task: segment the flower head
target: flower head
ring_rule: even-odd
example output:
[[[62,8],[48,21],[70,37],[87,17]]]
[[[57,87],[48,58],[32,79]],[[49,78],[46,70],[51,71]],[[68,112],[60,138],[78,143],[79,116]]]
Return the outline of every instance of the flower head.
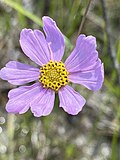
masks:
[[[54,105],[55,93],[57,92],[59,96],[60,102],[60,106],[68,113],[72,115],[78,114],[82,109],[85,103],[85,99],[71,87],[68,85],[70,81],[71,82],[82,85],[93,91],[98,90],[102,87],[102,85],[104,78],[104,70],[103,65],[98,57],[98,53],[96,49],[96,41],[95,37],[91,36],[80,35],[77,40],[76,45],[70,56],[66,59],[65,63],[61,62],[64,53],[65,45],[64,40],[64,36],[58,28],[55,22],[50,17],[44,16],[43,21],[44,27],[43,27],[46,37],[44,35],[41,31],[37,30],[32,31],[31,29],[22,29],[20,36],[20,44],[23,51],[30,59],[40,66],[40,68],[36,68],[32,66],[25,64],[19,62],[13,61],[8,62],[5,67],[0,70],[0,77],[4,80],[6,80],[10,83],[16,85],[21,85],[38,80],[32,85],[22,86],[18,88],[10,90],[8,94],[9,100],[6,106],[6,111],[13,113],[17,113],[21,114],[26,112],[30,108],[35,117],[45,116],[49,114],[52,110]]]

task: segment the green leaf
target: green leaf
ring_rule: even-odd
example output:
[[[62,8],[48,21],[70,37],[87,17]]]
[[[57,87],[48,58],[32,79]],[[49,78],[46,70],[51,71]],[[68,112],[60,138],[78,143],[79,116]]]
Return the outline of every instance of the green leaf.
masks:
[[[11,0],[3,0],[1,1],[10,7],[14,9],[18,12],[25,16],[37,24],[41,27],[43,27],[43,24],[41,18],[37,17],[37,16],[30,12],[25,9],[24,8],[23,6],[16,2]],[[68,38],[66,36],[65,38],[65,42],[68,46],[68,43],[70,47],[71,46],[72,48],[72,46]]]
[[[22,6],[16,2],[15,1],[7,0],[5,0],[1,1],[10,7],[14,9],[18,12],[27,17],[37,24],[42,27],[43,26],[42,21],[42,20],[32,13],[23,8],[23,6]]]

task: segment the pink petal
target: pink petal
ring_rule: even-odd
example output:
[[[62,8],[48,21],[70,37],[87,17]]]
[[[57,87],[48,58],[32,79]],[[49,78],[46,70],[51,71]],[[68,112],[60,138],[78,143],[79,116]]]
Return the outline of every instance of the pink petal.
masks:
[[[36,83],[30,86],[22,86],[18,88],[10,90],[8,94],[9,100],[6,106],[7,113],[8,112],[13,113],[17,113],[22,114],[26,112],[29,108],[30,107],[30,103],[39,95],[42,89],[41,85],[39,84],[41,83]]]
[[[6,66],[7,67],[2,68],[0,71],[0,77],[5,80],[6,80],[10,83],[15,85],[19,85],[34,81],[35,80],[37,80],[40,74],[39,71],[39,69],[29,65],[14,61],[11,61],[7,63]]]
[[[93,68],[94,65],[96,65],[96,62],[98,58],[98,52],[96,50],[96,41],[95,37],[91,36],[87,36],[83,35],[83,34],[79,36],[77,40],[75,49],[72,52],[65,62],[66,67],[67,69],[70,73],[73,72],[88,70],[92,68]]]
[[[74,72],[69,74],[69,81],[73,82],[74,83],[80,84],[86,87],[91,90],[95,91],[100,89],[102,86],[104,79],[104,70],[103,63],[102,65],[100,60],[99,59],[99,63],[96,63],[97,65],[91,69],[87,71],[82,71]]]
[[[29,29],[24,29],[21,31],[20,38],[20,44],[23,51],[30,59],[36,63],[41,66],[44,64],[48,63],[49,62],[51,58],[50,57],[50,53],[48,47],[48,45],[43,34],[43,33],[38,30],[31,31],[33,30]]]
[[[50,58],[53,60],[60,61],[62,59],[64,52],[65,45],[64,41],[64,37],[63,35],[57,26],[55,22],[56,21],[54,21],[49,17],[45,16],[42,18],[44,25],[44,27],[43,28],[46,34],[46,39],[50,48],[50,51],[51,49],[53,55],[51,56],[54,56]]]
[[[60,107],[62,107],[65,111],[66,112],[72,115],[75,115],[79,113],[82,109],[85,104],[86,100],[77,92],[71,87],[67,85],[64,87],[60,88],[58,92],[60,101]]]
[[[36,100],[35,98],[33,102],[32,100],[31,106],[31,110],[35,117],[45,116],[50,114],[52,110],[54,105],[55,93],[53,90],[49,89],[43,89],[36,98]]]

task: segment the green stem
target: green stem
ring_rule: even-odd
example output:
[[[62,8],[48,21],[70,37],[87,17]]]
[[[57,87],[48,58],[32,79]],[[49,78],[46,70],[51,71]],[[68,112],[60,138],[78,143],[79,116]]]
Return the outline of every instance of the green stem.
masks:
[[[8,142],[8,160],[14,160],[14,140],[13,142],[14,136],[14,115],[12,114],[8,114],[7,121],[7,128]]]
[[[118,148],[118,130],[116,129],[115,128],[112,140],[112,155],[111,160],[118,160],[118,151],[119,153]]]
[[[116,126],[114,130],[112,141],[112,151],[111,160],[118,160],[119,158],[119,149],[117,148],[119,148],[118,144],[119,132],[120,126],[119,128],[120,120],[120,106],[118,105],[115,105],[119,107],[118,108],[116,118]],[[117,103],[119,104],[119,102]]]

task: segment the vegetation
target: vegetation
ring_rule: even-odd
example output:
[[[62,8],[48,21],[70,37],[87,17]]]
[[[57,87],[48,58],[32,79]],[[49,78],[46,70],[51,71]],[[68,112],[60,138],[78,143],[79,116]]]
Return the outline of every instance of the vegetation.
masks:
[[[18,115],[8,114],[5,109],[8,98],[7,97],[8,91],[15,86],[12,85],[0,79],[0,160],[63,160],[120,160],[120,141],[119,143],[120,134],[120,59],[120,0],[92,0],[87,13],[85,22],[82,28],[79,30],[81,22],[83,21],[84,16],[89,0],[58,0],[60,1],[52,0],[0,0],[0,68],[4,67],[9,60],[15,60],[34,65],[23,53],[19,44],[19,36],[20,32],[23,28],[42,29],[42,23],[41,19],[43,15],[48,15],[54,19],[62,32],[66,37],[66,51],[64,59],[69,55],[75,43],[79,31],[87,35],[91,35],[96,36],[99,55],[104,64],[105,70],[105,79],[104,84],[101,90],[97,92],[88,91],[88,90],[81,86],[75,85],[72,86],[87,99],[87,104],[77,116],[71,116],[64,112],[59,106],[59,100],[56,98],[54,109],[50,115],[46,117],[34,118],[30,111],[22,115]]]

